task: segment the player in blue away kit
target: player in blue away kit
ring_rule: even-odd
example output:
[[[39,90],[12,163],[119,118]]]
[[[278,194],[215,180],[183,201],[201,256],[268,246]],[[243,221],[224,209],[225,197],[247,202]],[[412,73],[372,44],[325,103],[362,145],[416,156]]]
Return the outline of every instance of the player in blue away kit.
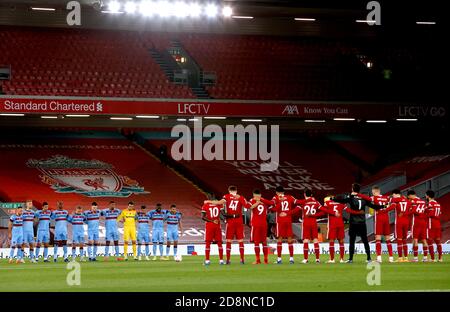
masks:
[[[121,214],[121,210],[117,209],[114,201],[109,202],[109,208],[101,211],[101,215],[105,217],[106,237],[105,255],[104,260],[108,262],[109,256],[109,250],[110,242],[113,241],[115,248],[115,255],[118,259],[119,255],[119,234],[118,230],[117,217]]]
[[[29,247],[29,256],[32,263],[36,262],[34,255],[34,241],[35,243],[34,234],[34,225],[35,213],[32,208],[33,208],[33,204],[32,200],[27,200],[25,209],[23,212],[23,242],[22,251],[25,247]]]
[[[63,209],[63,203],[58,201],[57,205],[57,209],[52,213],[51,218],[55,220],[55,233],[54,238],[55,242],[54,247],[54,262],[56,262],[58,257],[58,247],[63,247],[64,261],[68,263],[67,246],[67,223],[68,211]]]
[[[10,256],[9,263],[14,263],[14,251],[17,247],[16,263],[24,263],[23,256],[22,246],[23,242],[23,210],[20,205],[16,210],[15,214],[11,215],[8,227],[8,237],[11,241]]]
[[[97,251],[99,239],[99,221],[101,213],[97,209],[97,203],[93,202],[91,206],[91,210],[84,213],[87,219],[88,231],[88,251],[89,261],[96,261]]]
[[[162,210],[162,206],[159,202],[155,209],[149,212],[148,215],[152,221],[152,232],[153,254],[153,261],[157,260],[156,254],[157,246],[159,244],[160,258],[162,260],[167,260],[169,259],[163,256],[164,238],[164,221],[167,210]]]
[[[36,252],[35,256],[37,261],[39,257],[41,244],[45,245],[44,246],[44,250],[43,254],[44,262],[48,262],[48,251],[50,239],[50,232],[49,230],[50,220],[52,213],[48,208],[48,202],[43,202],[42,206],[42,210],[35,212],[35,217],[37,218],[38,222],[37,237]]]
[[[177,256],[177,250],[179,234],[179,229],[182,233],[182,226],[181,221],[182,213],[178,212],[175,204],[172,204],[168,213],[166,214],[165,219],[167,223],[167,240],[166,253],[166,257],[169,257],[171,242],[173,243],[174,247],[174,261]]]
[[[150,261],[149,257],[150,249],[149,251],[150,235],[150,228],[149,223],[150,219],[149,215],[145,212],[146,206],[143,205],[137,215],[138,227],[137,235],[138,234],[137,238],[138,242],[138,261],[142,260],[142,256],[141,247],[142,244],[145,244],[145,259]]]
[[[84,256],[84,225],[87,219],[84,214],[81,206],[77,206],[74,214],[68,217],[68,221],[72,224],[72,261],[76,261],[76,247],[79,247],[79,251],[80,261],[85,261]]]

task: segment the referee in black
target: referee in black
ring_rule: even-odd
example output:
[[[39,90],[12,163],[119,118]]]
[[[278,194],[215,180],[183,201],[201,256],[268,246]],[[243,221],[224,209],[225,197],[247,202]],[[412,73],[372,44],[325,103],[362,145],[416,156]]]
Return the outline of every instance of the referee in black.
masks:
[[[353,263],[353,256],[354,254],[356,237],[359,236],[363,242],[365,250],[367,257],[367,262],[371,262],[370,247],[368,241],[367,235],[366,216],[366,206],[377,210],[385,208],[384,206],[377,205],[372,202],[365,200],[357,196],[361,188],[360,184],[354,183],[352,186],[352,194],[340,195],[333,199],[337,202],[347,204],[353,210],[360,211],[360,214],[351,214],[349,218],[349,237],[350,241],[349,248],[349,258],[346,263]]]

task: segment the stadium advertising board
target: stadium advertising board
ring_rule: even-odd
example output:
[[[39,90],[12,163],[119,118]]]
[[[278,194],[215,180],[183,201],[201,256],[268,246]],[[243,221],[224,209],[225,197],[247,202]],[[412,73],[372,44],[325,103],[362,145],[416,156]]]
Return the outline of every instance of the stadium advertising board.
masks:
[[[314,102],[291,102],[222,100],[206,101],[174,100],[148,99],[126,99],[78,98],[74,99],[66,98],[54,98],[38,97],[34,98],[24,97],[1,97],[0,102],[0,113],[28,113],[65,114],[78,113],[98,115],[118,114],[135,115],[144,114],[202,116],[229,116],[244,117],[248,116],[273,117],[324,118],[399,118],[404,117],[441,118],[447,116],[446,108],[440,105],[429,107],[413,106],[391,103],[358,103],[326,102],[322,103]]]
[[[187,244],[179,245],[179,253],[183,256],[191,256],[193,250],[197,256],[203,256],[205,253],[205,245],[196,243],[194,244]],[[359,243],[355,245],[355,253],[360,255],[364,254],[364,248],[363,244]],[[0,248],[0,259],[8,258],[9,254],[9,248]],[[321,254],[329,254],[329,247],[328,243],[320,243]],[[244,244],[245,252],[246,254],[250,254],[254,252],[254,244]],[[294,244],[294,253],[299,254],[303,253],[303,246],[300,244]],[[231,250],[231,255],[239,255],[239,247],[236,245],[232,245]],[[447,254],[450,253],[450,244],[442,244],[443,253]],[[276,243],[271,243],[269,246],[269,253],[272,254],[276,253]],[[98,255],[101,256],[105,254],[104,246],[99,246]],[[283,244],[283,254],[287,255],[288,244]],[[218,255],[217,248],[211,248],[211,255]],[[49,248],[49,255],[53,257],[53,249]],[[314,255],[314,249],[310,248],[309,253]],[[63,251],[59,250],[58,255],[63,257]],[[375,244],[370,244],[371,249],[375,249]],[[123,246],[120,246],[120,253],[123,254]],[[409,251],[412,249],[412,244],[408,244]],[[348,244],[344,244],[347,251],[348,249]],[[387,250],[383,249],[383,253],[387,253]],[[394,243],[394,251],[397,249]]]

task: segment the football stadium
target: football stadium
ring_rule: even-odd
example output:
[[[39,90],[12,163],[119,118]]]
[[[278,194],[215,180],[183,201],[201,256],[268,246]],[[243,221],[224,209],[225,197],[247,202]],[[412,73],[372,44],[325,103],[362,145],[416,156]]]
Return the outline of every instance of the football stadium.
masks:
[[[450,290],[450,181],[449,112],[444,96],[446,88],[442,1],[428,1],[418,4],[399,1],[189,0],[165,1],[153,0],[1,0],[0,9],[0,292],[271,292],[445,292]],[[184,297],[180,306],[196,306]],[[234,300],[234,306],[257,304]]]

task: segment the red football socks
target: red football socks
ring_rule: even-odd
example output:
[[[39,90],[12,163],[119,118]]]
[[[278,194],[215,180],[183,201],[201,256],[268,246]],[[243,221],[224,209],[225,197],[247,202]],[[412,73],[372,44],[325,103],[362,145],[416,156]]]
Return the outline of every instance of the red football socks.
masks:
[[[223,249],[222,242],[218,242],[217,245],[218,245],[219,257],[220,260],[223,260]]]
[[[398,257],[403,257],[403,240],[401,239],[397,239],[397,247]]]
[[[429,252],[431,260],[434,260],[435,259],[435,255],[434,248],[432,241],[429,240],[428,242]]]
[[[381,242],[380,240],[376,240],[376,254],[377,256],[381,256],[381,252],[382,248],[381,246]]]
[[[413,253],[414,257],[418,257],[418,246],[413,246]]]
[[[339,246],[340,250],[340,259],[343,260],[344,258],[345,250],[344,243],[340,243],[340,248]]]
[[[292,243],[288,243],[288,246],[290,257],[293,257],[294,255],[294,250],[293,245]]]
[[[329,244],[329,248],[330,260],[334,260],[335,252],[334,242],[330,241]]]
[[[391,241],[386,241],[386,243],[388,251],[389,257],[392,257],[393,255],[393,250],[392,246]]]
[[[438,242],[437,245],[438,259],[441,260],[442,258],[442,246],[440,242]]]
[[[309,249],[309,245],[308,243],[304,243],[303,252],[305,261],[306,260],[308,259]]]
[[[268,260],[268,254],[269,250],[268,246],[266,242],[263,243],[263,247],[264,261],[267,262]]]
[[[256,259],[257,262],[260,262],[260,250],[259,243],[257,244],[255,243],[254,247]]]
[[[229,261],[230,261],[231,253],[231,242],[227,242],[226,245],[226,260]]]
[[[205,251],[205,260],[208,261],[210,260],[210,242],[206,242]]]
[[[282,244],[281,242],[277,242],[277,255],[280,259],[282,252]]]
[[[320,257],[320,252],[319,243],[314,243],[314,250],[316,258],[317,259],[321,258]]]
[[[244,244],[243,242],[239,242],[239,249],[241,261],[244,262]]]

